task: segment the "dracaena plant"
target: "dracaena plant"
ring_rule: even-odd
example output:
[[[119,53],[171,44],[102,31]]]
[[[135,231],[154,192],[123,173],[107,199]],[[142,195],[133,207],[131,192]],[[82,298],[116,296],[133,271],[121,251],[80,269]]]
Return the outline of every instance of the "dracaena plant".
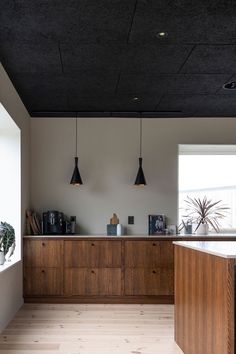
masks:
[[[224,205],[221,200],[213,201],[205,196],[203,199],[197,198],[192,198],[187,195],[187,200],[185,200],[186,205],[185,209],[186,215],[183,217],[191,220],[192,224],[197,224],[195,231],[198,229],[201,224],[207,224],[213,228],[218,233],[220,229],[220,220],[226,217],[227,212],[230,208]]]

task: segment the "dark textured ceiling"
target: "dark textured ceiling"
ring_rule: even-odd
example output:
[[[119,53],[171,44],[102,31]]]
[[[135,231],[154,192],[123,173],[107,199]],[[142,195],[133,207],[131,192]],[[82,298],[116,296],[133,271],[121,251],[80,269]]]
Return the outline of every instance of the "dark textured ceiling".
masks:
[[[98,117],[173,117],[236,116],[236,91],[227,91],[222,88],[224,83],[236,80],[236,0],[69,0],[1,0],[0,25],[1,61],[31,116],[75,116]],[[168,36],[162,38],[156,35],[160,32],[167,32]]]

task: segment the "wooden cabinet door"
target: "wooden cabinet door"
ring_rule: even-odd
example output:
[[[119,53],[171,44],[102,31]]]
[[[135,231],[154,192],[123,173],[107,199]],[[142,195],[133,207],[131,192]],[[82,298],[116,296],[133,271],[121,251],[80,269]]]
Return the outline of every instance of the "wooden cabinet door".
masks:
[[[153,241],[125,241],[125,267],[132,268],[141,267],[148,268],[163,267],[167,266],[171,264],[173,265],[174,259],[174,249],[171,241]]]
[[[101,268],[112,267],[117,268],[121,267],[121,241],[99,241],[65,241],[65,267],[74,267]]]
[[[30,296],[39,295],[62,295],[63,291],[63,287],[62,274],[59,268],[39,268],[35,267],[33,268],[29,267],[25,267],[24,272],[24,291],[25,295]]]
[[[125,295],[173,295],[174,291],[174,273],[172,269],[164,268],[157,268],[153,269],[149,268],[127,268],[125,271]]]
[[[96,295],[100,296],[105,295],[121,295],[121,268],[66,268],[65,273],[65,284],[64,286],[65,294],[69,296],[76,296]]]
[[[173,295],[174,291],[174,248],[171,241],[125,241],[125,295]]]
[[[59,267],[63,265],[62,257],[63,241],[59,240],[29,240],[25,239],[23,247],[24,247],[24,265],[27,267]]]

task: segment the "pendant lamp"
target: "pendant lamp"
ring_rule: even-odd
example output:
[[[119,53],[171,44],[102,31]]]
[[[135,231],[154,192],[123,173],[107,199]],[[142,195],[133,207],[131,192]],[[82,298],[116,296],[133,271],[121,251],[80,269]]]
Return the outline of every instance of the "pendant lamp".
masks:
[[[78,118],[76,116],[76,152],[75,161],[75,165],[72,177],[70,183],[70,184],[75,186],[79,186],[83,184],[82,179],[80,175],[79,168],[78,169],[78,164],[77,147],[77,122]]]
[[[140,149],[139,166],[138,171],[134,185],[139,186],[145,186],[146,184],[146,182],[144,174],[142,167],[142,118],[140,118]]]

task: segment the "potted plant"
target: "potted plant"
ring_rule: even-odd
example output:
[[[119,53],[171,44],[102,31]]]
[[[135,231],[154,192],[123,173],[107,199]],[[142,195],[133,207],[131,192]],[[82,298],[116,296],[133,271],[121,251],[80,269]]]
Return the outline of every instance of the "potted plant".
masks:
[[[210,225],[218,234],[220,228],[220,219],[222,219],[226,216],[227,210],[230,208],[223,205],[221,200],[213,202],[210,198],[209,200],[206,196],[202,199],[198,198],[192,198],[188,196],[186,201],[185,199],[186,206],[185,210],[187,215],[183,216],[191,220],[192,224],[197,224],[195,231],[197,231],[197,234],[207,234]]]
[[[0,265],[4,264],[5,260],[5,257],[9,250],[10,253],[8,258],[10,258],[14,251],[15,247],[15,232],[13,227],[9,224],[5,222],[1,222],[0,227]]]

